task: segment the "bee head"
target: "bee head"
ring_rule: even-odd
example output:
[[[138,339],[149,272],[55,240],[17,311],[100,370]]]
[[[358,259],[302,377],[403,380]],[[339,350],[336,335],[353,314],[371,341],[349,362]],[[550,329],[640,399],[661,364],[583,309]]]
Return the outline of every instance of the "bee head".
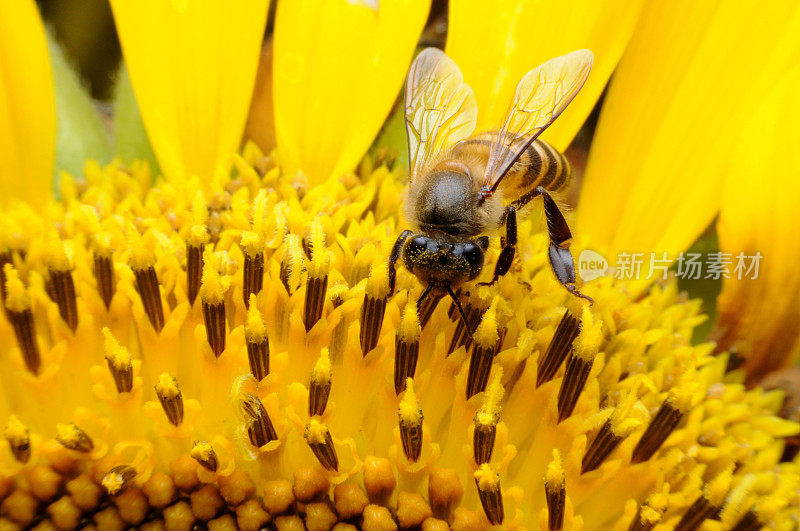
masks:
[[[450,242],[427,235],[416,235],[407,241],[403,250],[403,259],[405,267],[419,278],[422,283],[442,287],[453,287],[476,278],[481,272],[484,262],[484,253],[488,246],[488,238],[482,237],[466,242]]]

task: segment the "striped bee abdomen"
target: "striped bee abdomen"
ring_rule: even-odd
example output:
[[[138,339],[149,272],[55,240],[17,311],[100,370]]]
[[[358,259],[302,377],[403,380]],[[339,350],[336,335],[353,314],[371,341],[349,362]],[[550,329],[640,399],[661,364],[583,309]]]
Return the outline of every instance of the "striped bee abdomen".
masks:
[[[518,172],[516,176],[508,175],[507,178],[516,182],[519,190],[523,193],[540,186],[549,191],[557,193],[567,189],[572,177],[572,167],[564,155],[545,142],[537,139],[522,154],[512,170]]]
[[[507,196],[519,196],[539,186],[551,192],[557,193],[566,190],[571,181],[573,171],[571,165],[564,155],[544,141],[537,139],[529,146],[525,150],[503,179],[500,187],[505,190]],[[484,165],[488,160],[491,144],[497,133],[493,132],[487,132],[461,142],[454,147],[453,154],[458,155],[470,154],[484,159]],[[518,140],[522,144],[525,140]]]

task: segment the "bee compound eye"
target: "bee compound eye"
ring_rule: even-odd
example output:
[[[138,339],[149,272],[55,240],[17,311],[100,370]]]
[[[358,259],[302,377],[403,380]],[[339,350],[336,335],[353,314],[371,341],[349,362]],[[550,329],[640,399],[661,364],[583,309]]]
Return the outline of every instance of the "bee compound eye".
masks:
[[[484,259],[484,254],[480,246],[472,242],[468,242],[459,246],[460,255],[465,259],[469,266],[471,272],[475,274],[479,273],[483,265]]]

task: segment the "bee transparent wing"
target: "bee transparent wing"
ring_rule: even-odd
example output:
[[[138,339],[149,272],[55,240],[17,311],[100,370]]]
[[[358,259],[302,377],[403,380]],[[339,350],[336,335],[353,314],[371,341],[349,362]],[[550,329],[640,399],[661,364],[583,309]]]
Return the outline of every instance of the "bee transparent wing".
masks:
[[[580,50],[550,60],[540,65],[526,74],[518,84],[514,99],[507,114],[504,124],[493,141],[484,175],[483,190],[490,195],[494,192],[504,176],[521,154],[565,109],[584,85],[592,65],[593,55],[590,50]]]
[[[419,175],[423,167],[433,154],[446,150],[458,141],[468,137],[474,131],[477,115],[477,105],[472,89],[463,82],[463,77],[455,62],[440,50],[433,48],[427,48],[420,53],[411,65],[406,83],[405,106],[405,114],[409,153],[409,168],[412,181]]]

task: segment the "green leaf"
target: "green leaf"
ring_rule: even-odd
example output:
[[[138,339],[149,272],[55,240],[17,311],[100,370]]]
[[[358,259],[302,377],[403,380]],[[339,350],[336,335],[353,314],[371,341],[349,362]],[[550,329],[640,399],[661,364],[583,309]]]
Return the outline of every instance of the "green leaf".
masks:
[[[57,119],[55,177],[55,190],[58,190],[58,176],[60,171],[66,171],[75,176],[82,175],[84,163],[90,158],[102,164],[108,163],[112,157],[109,134],[89,94],[83,87],[79,78],[70,65],[52,36],[48,35],[48,41],[55,92]]]
[[[151,173],[154,177],[159,174],[159,167],[145,129],[127,69],[123,63],[116,84],[114,98],[114,128],[115,132],[114,139],[114,145],[116,156],[124,163],[129,164],[136,160],[143,160],[149,163],[151,168]]]

